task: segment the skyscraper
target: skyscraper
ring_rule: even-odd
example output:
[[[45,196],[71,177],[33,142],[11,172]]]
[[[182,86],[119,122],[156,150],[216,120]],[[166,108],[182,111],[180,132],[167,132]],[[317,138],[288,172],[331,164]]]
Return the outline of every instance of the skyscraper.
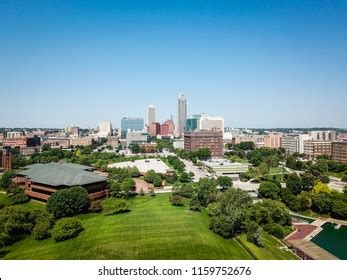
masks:
[[[176,132],[177,136],[181,137],[183,134],[187,116],[187,108],[186,99],[184,95],[185,94],[180,94],[178,98],[178,104],[177,123],[177,130]]]
[[[156,122],[155,113],[155,107],[154,105],[150,105],[148,108],[148,122],[147,124],[149,128],[151,124],[155,122]]]

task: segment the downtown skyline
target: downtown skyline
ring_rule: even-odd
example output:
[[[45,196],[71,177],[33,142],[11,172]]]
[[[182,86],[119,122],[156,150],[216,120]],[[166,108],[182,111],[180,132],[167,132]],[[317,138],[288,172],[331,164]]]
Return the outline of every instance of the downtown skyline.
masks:
[[[233,127],[271,128],[276,127],[334,127],[347,128],[347,87],[345,79],[347,66],[346,1],[321,2],[311,1],[271,1],[266,5],[256,1],[200,1],[179,1],[165,5],[159,1],[100,2],[84,1],[79,2],[61,1],[54,3],[50,1],[5,1],[0,3],[0,34],[5,43],[0,46],[0,96],[1,100],[0,127],[46,127],[59,128],[71,125],[83,127],[96,127],[101,120],[111,121],[118,128],[122,117],[140,117],[147,119],[147,107],[152,103],[156,108],[156,118],[161,122],[173,115],[176,123],[177,113],[177,95],[183,91],[187,99],[188,114],[203,113],[224,117],[226,126]]]

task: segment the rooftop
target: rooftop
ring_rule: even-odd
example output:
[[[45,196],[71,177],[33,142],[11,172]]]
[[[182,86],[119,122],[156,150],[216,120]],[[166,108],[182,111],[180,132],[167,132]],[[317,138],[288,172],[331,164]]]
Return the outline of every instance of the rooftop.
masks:
[[[88,166],[70,163],[55,163],[42,164],[40,163],[27,166],[21,171],[17,172],[18,175],[25,176],[37,183],[53,186],[66,186],[70,187],[80,185],[86,185],[106,181],[106,177],[98,175],[92,172],[92,168]]]
[[[137,167],[141,173],[145,173],[150,170],[154,170],[157,173],[167,173],[170,169],[162,160],[158,159],[144,159],[142,160],[130,161],[118,163],[109,164],[109,166],[107,167],[114,168],[115,168]]]

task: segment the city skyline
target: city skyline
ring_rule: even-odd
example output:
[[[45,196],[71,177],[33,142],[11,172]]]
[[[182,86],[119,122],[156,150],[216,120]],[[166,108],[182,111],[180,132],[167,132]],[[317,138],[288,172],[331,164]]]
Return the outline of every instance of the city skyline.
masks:
[[[0,94],[1,100],[0,127],[45,127],[60,128],[71,125],[83,127],[96,127],[100,120],[110,120],[115,127],[120,127],[120,120],[124,117],[141,117],[146,120],[146,112],[148,104],[154,104],[156,108],[156,118],[162,122],[174,115],[175,123],[177,118],[177,95],[184,91],[188,104],[188,114],[201,113],[224,117],[226,126],[235,127],[269,128],[280,127],[332,127],[347,128],[347,86],[345,80],[347,65],[347,38],[344,31],[347,27],[347,3],[343,1],[320,2],[312,1],[272,1],[265,4],[255,1],[178,1],[165,5],[159,1],[134,1],[96,3],[89,1],[39,1],[35,2],[5,1],[0,3],[0,35],[5,43],[0,45]]]

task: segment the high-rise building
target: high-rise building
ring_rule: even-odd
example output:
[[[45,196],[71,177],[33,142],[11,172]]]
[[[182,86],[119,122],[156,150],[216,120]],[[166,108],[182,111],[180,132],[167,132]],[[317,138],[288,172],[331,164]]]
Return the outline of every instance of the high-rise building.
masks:
[[[174,133],[174,128],[175,128],[173,120],[169,119],[170,120],[167,120],[163,123],[161,125],[160,134],[163,136],[173,135]]]
[[[186,99],[184,94],[180,94],[178,98],[178,104],[177,121],[176,134],[178,137],[182,137],[183,134],[187,116],[187,106]]]
[[[147,122],[148,127],[150,127],[152,123],[156,122],[156,116],[155,118],[156,112],[156,110],[154,105],[150,105],[148,108],[148,124]]]
[[[99,123],[99,134],[98,132],[99,137],[105,137],[105,138],[111,135],[112,135],[112,127],[111,122],[108,122],[104,121]]]
[[[203,116],[201,116],[199,120],[199,129],[201,130],[205,130],[209,131],[214,130],[219,130],[224,132],[224,118],[222,117]]]
[[[332,142],[332,152],[331,150],[332,159],[343,163],[347,164],[347,141],[341,141],[337,142]]]
[[[121,138],[125,139],[128,131],[142,131],[144,128],[144,120],[141,118],[122,118],[121,123]]]
[[[221,131],[207,131],[199,130],[201,131],[185,132],[184,135],[184,149],[190,151],[196,151],[203,148],[207,148],[211,151],[211,155],[214,157],[223,157],[223,132]]]

